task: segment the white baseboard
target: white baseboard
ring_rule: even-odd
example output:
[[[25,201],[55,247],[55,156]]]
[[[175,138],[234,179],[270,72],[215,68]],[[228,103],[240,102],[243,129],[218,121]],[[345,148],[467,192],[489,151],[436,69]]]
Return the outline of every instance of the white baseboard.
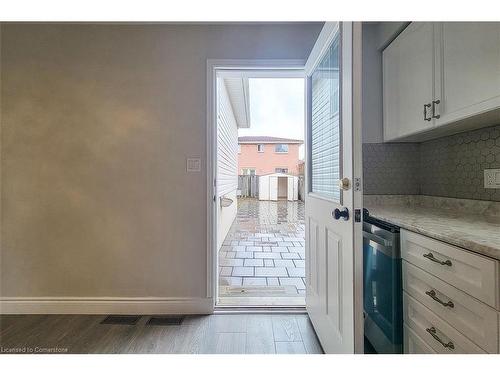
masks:
[[[83,298],[74,297],[60,298],[43,297],[35,298],[23,297],[25,298],[5,297],[0,299],[0,314],[138,314],[142,315],[161,314],[209,314],[213,312],[213,299],[209,298],[158,298],[154,297],[138,298],[113,298],[109,297]]]

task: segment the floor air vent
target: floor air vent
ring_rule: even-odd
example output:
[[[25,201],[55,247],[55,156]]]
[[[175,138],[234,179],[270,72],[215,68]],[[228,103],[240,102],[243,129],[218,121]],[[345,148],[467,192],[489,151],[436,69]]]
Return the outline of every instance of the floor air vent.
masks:
[[[148,320],[146,324],[149,325],[158,325],[162,326],[169,325],[181,325],[185,317],[184,315],[173,315],[169,316],[156,316],[152,317]]]
[[[103,324],[107,324],[128,325],[134,325],[139,321],[141,316],[135,315],[131,316],[129,315],[109,315],[100,323]]]

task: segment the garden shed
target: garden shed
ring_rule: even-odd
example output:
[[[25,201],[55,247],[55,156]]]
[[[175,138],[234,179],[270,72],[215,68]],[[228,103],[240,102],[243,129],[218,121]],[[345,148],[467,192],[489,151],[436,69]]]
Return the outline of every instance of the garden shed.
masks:
[[[280,173],[276,173],[272,174],[264,175],[259,176],[259,200],[267,200],[276,201],[282,199],[292,201],[298,200],[298,177],[292,175]]]

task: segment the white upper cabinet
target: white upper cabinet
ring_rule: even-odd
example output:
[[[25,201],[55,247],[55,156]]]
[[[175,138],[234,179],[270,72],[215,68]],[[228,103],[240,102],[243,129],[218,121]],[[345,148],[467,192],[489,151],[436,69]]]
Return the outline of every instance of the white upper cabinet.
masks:
[[[454,23],[439,23],[436,28],[437,39],[441,48],[437,50],[436,81],[436,99],[441,101],[436,110],[441,117],[436,120],[436,125],[440,126],[500,107],[500,22],[492,23],[466,22]]]
[[[433,63],[434,59],[433,40],[433,23],[412,23],[384,50],[383,55],[384,134],[384,140],[390,140],[400,138],[408,135],[427,130],[432,127],[433,122],[431,118],[430,103],[433,97]],[[424,104],[427,104],[426,112],[428,121],[424,121]]]
[[[383,51],[384,117],[384,141],[401,140],[405,141],[424,140],[482,126],[495,125],[500,121],[500,23],[466,22],[468,23],[412,23]]]

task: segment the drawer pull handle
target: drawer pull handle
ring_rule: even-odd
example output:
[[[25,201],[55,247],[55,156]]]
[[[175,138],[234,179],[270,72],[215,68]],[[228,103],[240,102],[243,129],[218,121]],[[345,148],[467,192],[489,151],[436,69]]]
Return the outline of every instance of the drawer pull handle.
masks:
[[[434,262],[439,264],[448,266],[452,266],[452,262],[449,260],[443,261],[436,259],[432,253],[430,252],[427,254],[423,254],[423,258],[424,257]]]
[[[436,328],[434,327],[430,327],[432,328],[426,328],[426,331],[437,341],[444,347],[453,350],[455,349],[453,342],[449,341],[448,343],[443,342],[441,338],[436,334]]]
[[[454,303],[451,301],[445,302],[440,299],[436,296],[436,292],[433,290],[429,290],[431,291],[426,291],[425,294],[429,296],[434,300],[442,305],[446,307],[454,308]]]

